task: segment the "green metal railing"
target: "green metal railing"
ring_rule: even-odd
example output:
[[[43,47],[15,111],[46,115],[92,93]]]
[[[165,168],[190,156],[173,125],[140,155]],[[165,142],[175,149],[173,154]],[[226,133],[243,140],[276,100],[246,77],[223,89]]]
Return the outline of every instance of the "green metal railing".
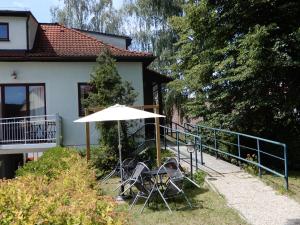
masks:
[[[288,156],[286,144],[254,136],[222,129],[209,127],[202,125],[193,125],[187,123],[183,125],[172,123],[167,126],[161,125],[161,136],[165,150],[167,147],[167,142],[174,141],[176,149],[178,161],[182,160],[180,147],[187,145],[188,142],[192,142],[194,146],[195,150],[194,154],[196,171],[198,168],[198,154],[200,154],[200,164],[204,165],[203,154],[204,151],[213,154],[217,157],[225,156],[237,160],[239,164],[243,162],[258,168],[258,175],[262,177],[262,169],[270,173],[278,176],[284,178],[285,182],[285,188],[288,189]],[[270,158],[273,163],[276,161],[283,163],[283,167],[280,171],[279,165],[275,168],[264,164],[264,161],[270,161]],[[258,160],[253,160],[248,157],[249,151],[254,153]],[[142,126],[144,127],[149,126],[153,126],[156,124],[148,123]],[[137,130],[140,131],[142,127]],[[270,150],[264,150],[268,148]],[[280,154],[272,153],[276,152]]]
[[[196,136],[201,137],[202,144],[202,148],[203,148],[209,151],[215,152],[217,158],[219,153],[234,158],[240,162],[242,161],[255,166],[258,168],[258,174],[261,178],[262,174],[262,170],[268,171],[270,173],[278,176],[284,178],[285,182],[285,188],[288,189],[288,155],[287,148],[286,144],[279,142],[246,134],[231,131],[217,128],[212,128],[207,126],[201,125],[194,125],[186,123],[184,127],[185,132],[190,133],[190,132],[196,134]],[[262,157],[266,161],[270,161],[277,164],[274,170],[274,167],[270,168],[270,166],[263,165]],[[257,159],[253,159],[252,154],[248,152],[253,152],[253,153]],[[282,165],[282,169],[280,169],[280,164],[279,166],[277,162]],[[223,148],[227,145],[227,151]],[[277,154],[273,153],[276,152]]]

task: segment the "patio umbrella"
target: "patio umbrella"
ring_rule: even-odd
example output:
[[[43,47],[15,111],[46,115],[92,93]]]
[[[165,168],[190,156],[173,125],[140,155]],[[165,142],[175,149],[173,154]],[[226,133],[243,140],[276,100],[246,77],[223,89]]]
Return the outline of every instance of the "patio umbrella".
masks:
[[[121,136],[120,121],[133,120],[139,119],[154,118],[161,117],[165,117],[165,116],[133,108],[122,105],[117,104],[113,106],[111,106],[100,111],[89,115],[74,121],[75,122],[91,122],[112,121],[118,121],[118,135],[119,143],[118,147],[119,153],[119,160],[120,166],[122,169],[122,156],[121,152],[122,148],[121,143]],[[121,171],[121,181],[123,181],[123,175]]]

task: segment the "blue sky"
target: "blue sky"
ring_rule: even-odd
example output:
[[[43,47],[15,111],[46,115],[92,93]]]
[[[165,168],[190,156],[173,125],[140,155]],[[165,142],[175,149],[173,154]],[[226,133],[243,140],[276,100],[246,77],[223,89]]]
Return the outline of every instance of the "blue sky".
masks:
[[[40,23],[41,22],[51,22],[50,7],[53,6],[61,4],[62,0],[0,0],[0,10],[6,10],[4,9],[11,10],[22,10],[27,9],[25,10],[30,10]],[[113,0],[114,6],[118,9],[121,5],[123,0]]]

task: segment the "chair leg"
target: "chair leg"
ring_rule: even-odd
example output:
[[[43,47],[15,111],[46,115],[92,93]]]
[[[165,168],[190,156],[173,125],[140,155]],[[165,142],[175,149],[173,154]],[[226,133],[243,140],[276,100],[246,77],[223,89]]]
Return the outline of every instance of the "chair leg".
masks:
[[[117,186],[118,187],[114,189],[114,191],[118,190],[122,185],[126,185],[129,181],[127,180],[121,183],[121,184]]]
[[[127,190],[131,189],[136,182],[136,181],[133,183],[121,193],[119,194],[124,194]]]
[[[112,171],[101,180],[101,182],[105,182],[106,181],[115,174],[116,170],[114,170]]]
[[[191,209],[193,208],[191,203],[188,199],[184,192],[182,192],[183,195],[189,205]]]
[[[170,213],[172,213],[172,211],[169,206],[166,200],[163,196],[159,189],[158,190],[158,191],[160,195],[168,209],[169,209]]]
[[[135,198],[130,206],[129,210],[130,209],[131,211],[132,208],[136,203],[138,199],[140,192],[138,192]]]
[[[147,203],[152,195],[152,194],[154,190],[154,189],[153,187],[151,191],[148,196],[148,197],[145,202],[140,212],[141,213],[142,213]]]

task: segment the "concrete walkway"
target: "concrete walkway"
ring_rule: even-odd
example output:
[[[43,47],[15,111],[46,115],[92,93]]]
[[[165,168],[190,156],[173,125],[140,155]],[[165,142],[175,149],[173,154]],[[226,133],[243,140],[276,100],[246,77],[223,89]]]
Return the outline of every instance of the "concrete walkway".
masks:
[[[203,170],[208,173],[207,181],[209,185],[219,193],[225,197],[229,206],[237,210],[244,219],[249,223],[255,225],[300,225],[300,204],[284,195],[277,194],[271,187],[266,185],[257,177],[255,177],[245,172],[236,166],[204,153],[203,158],[205,165],[199,165],[199,169]],[[184,147],[180,147],[181,157],[187,158],[188,154],[185,145]],[[177,148],[174,146],[169,146],[170,149],[177,153]],[[198,160],[200,164],[199,156],[198,153]]]

